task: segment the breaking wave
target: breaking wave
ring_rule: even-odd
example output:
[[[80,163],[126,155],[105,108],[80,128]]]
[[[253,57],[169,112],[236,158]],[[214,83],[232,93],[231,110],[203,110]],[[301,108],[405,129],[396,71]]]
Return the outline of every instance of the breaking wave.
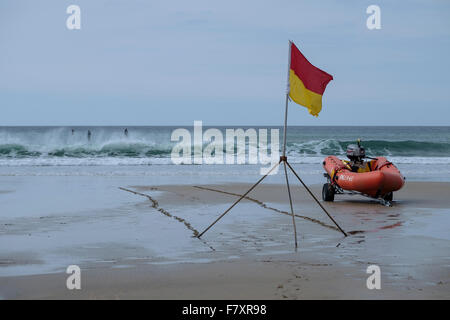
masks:
[[[420,141],[407,140],[403,141],[369,140],[363,141],[363,145],[366,150],[366,154],[374,156],[386,156],[435,157],[450,156],[450,143],[443,143]],[[316,140],[299,143],[288,143],[288,147],[290,152],[306,155],[316,155],[320,156],[333,155],[345,155],[346,146],[350,144],[355,144],[355,141],[342,141],[331,139],[325,140]]]
[[[90,128],[91,136],[88,140],[86,127],[76,127],[72,133],[72,128],[64,127],[0,127],[0,166],[29,165],[45,166],[62,165],[136,165],[171,164],[170,156],[175,142],[169,140],[174,127],[142,127],[130,128],[128,136],[124,134],[123,128],[117,127],[96,127]],[[364,139],[363,143],[368,156],[386,156],[399,163],[450,163],[450,146],[449,139],[434,141],[432,135],[423,139],[402,139],[396,140],[386,136],[385,139]],[[295,163],[320,163],[324,156],[331,155],[344,156],[347,145],[356,141],[347,139],[338,139],[330,133],[321,133],[320,138],[308,138],[293,131],[292,135],[288,135],[287,151],[291,161]]]

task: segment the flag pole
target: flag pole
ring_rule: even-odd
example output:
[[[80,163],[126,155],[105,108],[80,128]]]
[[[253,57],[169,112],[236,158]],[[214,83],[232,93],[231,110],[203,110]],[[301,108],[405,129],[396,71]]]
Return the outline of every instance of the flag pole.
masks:
[[[287,81],[286,97],[285,106],[285,115],[284,124],[283,145],[283,150],[282,155],[283,153],[283,159],[286,159],[286,154],[287,134],[287,123],[288,107],[290,88],[290,80],[289,82],[290,74],[291,54],[291,42],[289,39],[289,51],[288,60]]]
[[[288,193],[293,225],[294,233],[294,238],[295,248],[297,249],[298,245],[297,238],[297,233],[295,219],[295,215],[294,213],[292,199],[287,170],[286,163],[287,165],[286,147],[287,141],[287,125],[288,107],[290,87],[290,75],[291,53],[291,42],[289,39],[289,52],[288,59],[287,82],[286,96],[285,105],[285,114],[284,125],[283,144],[283,148],[282,157],[280,157],[280,163],[283,162],[284,166],[284,170],[287,188]]]
[[[285,107],[284,132],[283,143],[283,150],[279,162],[274,165],[269,171],[252,186],[236,201],[224,212],[210,225],[202,232],[197,236],[199,238],[206,232],[215,224],[235,206],[242,200],[254,189],[277,167],[283,162],[287,188],[289,199],[293,223],[294,233],[295,248],[297,249],[297,233],[295,221],[295,215],[293,209],[293,205],[291,191],[288,177],[287,168],[289,168],[299,180],[307,190],[314,199],[330,218],[337,226],[340,231],[346,236],[348,235],[340,227],[312,193],[297,174],[291,166],[287,160],[286,152],[287,138],[287,124],[288,108],[290,89],[290,76],[292,41],[289,40],[289,48],[287,80],[287,85]]]

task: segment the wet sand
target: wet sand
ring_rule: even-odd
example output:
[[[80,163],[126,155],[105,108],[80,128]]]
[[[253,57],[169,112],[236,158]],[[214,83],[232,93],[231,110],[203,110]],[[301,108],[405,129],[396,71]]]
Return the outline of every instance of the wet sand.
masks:
[[[87,260],[73,261],[80,264],[82,272],[82,289],[69,291],[65,286],[67,275],[63,270],[46,274],[0,276],[0,297],[22,299],[36,298],[93,299],[294,299],[450,299],[450,183],[438,182],[408,182],[404,189],[395,194],[394,207],[385,207],[372,200],[357,196],[337,196],[335,202],[324,204],[339,224],[350,235],[345,238],[299,185],[293,186],[294,208],[300,248],[295,251],[292,223],[285,186],[276,184],[263,184],[252,193],[198,240],[194,237],[213,221],[247,189],[247,184],[169,186],[123,185],[120,191],[139,207],[140,212],[152,214],[150,222],[158,218],[177,227],[163,232],[154,238],[162,244],[171,239],[173,230],[185,236],[178,239],[180,247],[184,242],[193,241],[198,248],[189,253],[193,262],[156,261],[146,256],[126,260],[126,264],[121,260],[126,251],[117,251],[114,246],[102,248],[102,254],[114,258],[112,263]],[[374,264],[381,268],[381,290],[370,290],[366,288],[367,267]],[[10,263],[33,263],[41,258],[37,251],[34,255],[26,254],[0,257],[3,265]],[[319,198],[321,186],[315,185],[311,189]],[[65,254],[76,256],[78,252],[74,249]],[[124,225],[120,231],[127,232]]]

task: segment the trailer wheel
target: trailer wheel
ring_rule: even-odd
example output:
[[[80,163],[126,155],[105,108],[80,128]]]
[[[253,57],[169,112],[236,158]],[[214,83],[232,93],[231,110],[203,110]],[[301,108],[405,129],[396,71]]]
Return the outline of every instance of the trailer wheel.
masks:
[[[327,201],[331,202],[334,201],[334,196],[335,192],[334,191],[334,187],[329,183],[325,183],[323,186],[322,193],[322,197],[323,201]]]
[[[387,201],[391,202],[393,199],[393,192],[390,192],[384,196],[383,198],[386,202]]]

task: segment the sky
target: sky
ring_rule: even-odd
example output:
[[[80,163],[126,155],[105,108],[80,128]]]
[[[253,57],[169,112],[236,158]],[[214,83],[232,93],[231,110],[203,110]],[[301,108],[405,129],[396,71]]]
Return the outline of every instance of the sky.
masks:
[[[289,104],[289,125],[450,125],[450,1],[441,0],[383,1],[379,0],[317,1],[227,1],[77,0],[39,1],[1,0],[0,8],[0,126],[33,125],[192,125],[195,120],[202,120],[204,125],[279,125],[283,124],[288,58],[288,39],[292,40],[311,63],[334,76],[323,96],[323,109],[318,118],[310,116],[306,109],[293,103]],[[74,4],[81,8],[81,30],[70,30],[66,27],[67,7]],[[369,30],[366,25],[368,5],[377,4],[381,10],[381,30]]]

